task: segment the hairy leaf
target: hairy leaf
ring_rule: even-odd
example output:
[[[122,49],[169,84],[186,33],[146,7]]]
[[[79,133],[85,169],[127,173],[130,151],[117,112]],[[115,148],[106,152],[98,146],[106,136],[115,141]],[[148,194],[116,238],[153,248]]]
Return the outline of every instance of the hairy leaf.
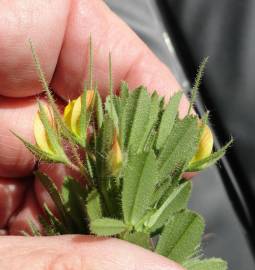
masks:
[[[197,117],[187,117],[182,120],[178,120],[175,124],[170,134],[164,147],[160,153],[159,158],[159,166],[160,178],[163,179],[167,177],[170,174],[174,173],[176,167],[180,164],[187,164],[195,154],[197,148],[198,142],[199,129],[197,123]]]
[[[95,172],[99,178],[99,180],[100,180],[108,175],[108,167],[106,162],[108,153],[110,152],[112,145],[113,141],[114,129],[114,124],[111,118],[107,115],[106,114],[101,128],[97,137],[96,148],[96,166],[97,170]]]
[[[144,132],[144,126],[148,121],[150,105],[150,98],[145,88],[141,87],[134,90],[129,96],[122,116],[121,123],[121,127],[120,131],[122,142],[121,140],[121,144],[123,149],[131,148],[136,151]]]
[[[128,164],[124,171],[123,187],[122,196],[122,204],[125,222],[130,223],[134,225],[140,220],[148,209],[150,205],[150,201],[154,190],[157,178],[157,163],[155,155],[152,151],[148,153],[145,152],[135,155],[129,157]]]
[[[191,183],[190,181],[181,185],[173,190],[172,191],[164,202],[156,212],[152,215],[147,224],[151,231],[155,231],[164,225],[173,213],[175,213],[180,210],[186,208],[190,196],[191,190]]]
[[[97,219],[101,219],[102,217],[102,210],[101,206],[100,195],[96,189],[93,189],[89,194],[87,200],[87,202],[86,207],[88,216],[90,220],[90,222]]]
[[[126,226],[123,222],[123,221],[115,219],[109,218],[102,218],[100,219],[91,220],[93,221],[90,224],[90,228],[91,232],[99,236],[112,236],[123,232],[127,230],[128,230],[127,224]]]
[[[175,121],[178,111],[180,101],[182,96],[182,92],[180,91],[171,97],[171,98],[163,113],[160,124],[158,134],[156,145],[157,149],[159,149],[163,147],[174,125]]]
[[[190,261],[189,263],[185,263],[184,265],[187,270],[227,270],[227,263],[221,259],[211,258],[212,259],[198,260]]]
[[[88,232],[88,225],[86,222],[86,217],[85,206],[87,194],[87,190],[76,180],[69,176],[66,176],[63,183],[61,191],[61,196],[66,210],[72,219],[73,223],[76,228],[77,232],[81,233],[85,233]]]
[[[193,212],[189,211],[182,211],[174,216],[165,227],[160,237],[156,248],[156,252],[173,260],[177,262],[181,263],[193,256],[197,249],[200,245],[201,237],[204,230],[204,221],[201,216]]]
[[[145,125],[143,137],[141,140],[139,147],[140,151],[145,151],[149,148],[147,146],[149,145],[150,137],[151,135],[155,135],[155,129],[158,119],[158,117],[160,109],[160,103],[162,99],[156,92],[154,92],[151,97],[151,102],[150,106],[149,119],[146,126]]]
[[[125,240],[133,244],[135,244],[144,248],[151,250],[152,248],[152,246],[150,236],[148,233],[140,232],[135,232],[133,233],[126,233],[123,238]]]

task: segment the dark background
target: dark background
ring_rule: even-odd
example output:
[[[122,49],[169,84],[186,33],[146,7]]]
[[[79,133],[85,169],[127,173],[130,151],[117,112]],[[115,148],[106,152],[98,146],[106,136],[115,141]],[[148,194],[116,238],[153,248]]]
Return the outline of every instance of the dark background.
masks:
[[[169,66],[184,89],[188,92],[197,67],[203,58],[208,55],[210,58],[201,92],[200,107],[210,110],[213,118],[212,125],[220,145],[225,142],[233,135],[235,142],[220,169],[213,167],[202,173],[194,179],[194,189],[190,207],[201,213],[206,219],[207,227],[204,239],[204,252],[209,257],[218,256],[227,260],[229,264],[229,269],[254,270],[254,261],[252,257],[252,247],[255,213],[254,199],[255,189],[255,119],[254,115],[255,105],[255,93],[254,89],[255,81],[254,67],[255,63],[255,1],[241,0],[164,0],[160,1],[132,0],[111,1],[106,1],[113,10],[126,21],[159,57],[163,61]]]

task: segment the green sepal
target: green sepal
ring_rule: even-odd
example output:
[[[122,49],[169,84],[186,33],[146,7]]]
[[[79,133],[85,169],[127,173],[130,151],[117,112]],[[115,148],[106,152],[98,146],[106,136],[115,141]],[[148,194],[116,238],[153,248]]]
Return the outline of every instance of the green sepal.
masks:
[[[78,129],[79,138],[81,146],[85,147],[86,146],[87,136],[87,128],[89,120],[88,117],[87,113],[86,104],[87,90],[85,85],[85,88],[81,96],[81,111],[79,119],[79,131]]]
[[[233,143],[233,139],[231,139],[226,145],[206,158],[196,161],[191,163],[186,170],[188,172],[194,172],[203,170],[209,167],[214,164],[224,156],[227,150],[231,145]]]
[[[48,83],[42,70],[40,62],[33,45],[31,40],[29,40],[29,42],[33,58],[38,76],[42,85],[44,91],[47,97],[47,99],[53,111],[54,117],[58,126],[57,129],[61,131],[62,135],[67,139],[79,144],[80,144],[80,142],[72,133],[67,126],[63,120],[62,116],[56,104],[52,93],[50,89],[49,88]]]
[[[184,264],[185,269],[190,270],[227,270],[227,263],[224,261],[220,259],[216,258],[210,258],[212,259],[196,260],[192,260],[189,262]]]
[[[39,111],[39,116],[45,129],[47,136],[48,140],[49,138],[49,143],[54,153],[58,158],[60,161],[61,159],[63,163],[68,163],[69,161],[69,160],[66,155],[60,142],[60,138],[61,139],[57,133],[53,128],[50,123],[48,117],[42,104],[38,99]]]
[[[173,260],[179,263],[183,263],[184,262],[193,256],[196,255],[196,251],[200,245],[201,239],[205,226],[203,218],[199,215],[197,213],[186,210],[178,213],[174,216],[164,228],[162,233],[159,238],[159,241],[156,247],[156,252]]]
[[[124,225],[123,221],[111,218],[103,218],[99,219],[96,219],[91,221],[90,226],[90,231],[94,234],[95,234],[99,236],[111,236],[116,235],[128,230],[129,228],[125,223]]]
[[[13,135],[17,137],[26,147],[38,160],[53,163],[64,163],[61,157],[59,160],[59,157],[48,153],[44,151],[43,151],[38,147],[35,145],[33,145],[17,134],[15,132],[11,131]]]
[[[207,57],[203,59],[203,60],[199,66],[196,77],[195,76],[195,81],[191,91],[191,98],[190,105],[188,110],[188,114],[190,114],[192,110],[194,104],[197,97],[198,91],[203,77],[206,66],[207,63],[209,58]]]

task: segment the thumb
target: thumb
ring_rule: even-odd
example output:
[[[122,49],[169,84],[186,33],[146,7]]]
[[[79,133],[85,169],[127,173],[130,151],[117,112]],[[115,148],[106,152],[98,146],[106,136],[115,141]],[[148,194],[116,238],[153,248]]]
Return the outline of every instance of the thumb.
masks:
[[[103,269],[108,270],[133,270],[137,269],[142,270],[184,270],[175,263],[161,256],[146,250],[139,247],[117,239],[101,238],[96,238],[91,236],[69,235],[64,236],[50,237],[30,237],[6,236],[0,237],[0,251],[1,255],[0,262],[0,270],[8,269],[11,270],[59,270],[63,269],[74,270],[83,270],[88,269],[99,270]]]

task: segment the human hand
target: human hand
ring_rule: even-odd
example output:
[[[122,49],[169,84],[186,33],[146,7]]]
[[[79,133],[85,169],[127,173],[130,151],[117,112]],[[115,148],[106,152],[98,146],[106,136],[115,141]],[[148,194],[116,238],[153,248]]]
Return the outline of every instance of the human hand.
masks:
[[[117,91],[121,80],[127,81],[132,89],[142,83],[152,90],[157,89],[160,94],[168,97],[180,87],[170,72],[152,53],[138,37],[115,15],[100,0],[46,1],[5,1],[0,12],[0,49],[1,53],[0,62],[0,213],[0,228],[3,234],[18,235],[22,230],[29,231],[28,218],[38,225],[37,217],[41,212],[41,206],[44,201],[51,205],[50,199],[37,180],[33,180],[29,176],[34,168],[35,162],[34,158],[17,139],[9,131],[13,130],[33,143],[32,122],[37,109],[35,96],[42,92],[27,43],[28,38],[32,39],[42,64],[43,69],[50,84],[59,98],[59,102],[77,97],[81,91],[86,73],[88,49],[88,38],[91,32],[93,37],[95,75],[101,94],[105,96],[108,86],[108,52],[112,52],[114,86]],[[66,265],[72,265],[73,269],[93,268],[118,269],[136,269],[182,269],[175,264],[161,257],[127,243],[114,239],[98,239],[82,236],[68,236],[48,238],[30,238],[6,236],[0,238],[0,250],[2,255],[0,259],[0,269],[31,269],[31,265],[36,269],[61,269]],[[61,178],[65,173],[65,169],[62,165],[46,166],[41,165],[41,169],[47,172],[55,180],[57,185],[61,185]],[[188,107],[187,101],[183,98],[180,110],[183,115]],[[74,255],[70,250],[75,248],[77,251]]]

